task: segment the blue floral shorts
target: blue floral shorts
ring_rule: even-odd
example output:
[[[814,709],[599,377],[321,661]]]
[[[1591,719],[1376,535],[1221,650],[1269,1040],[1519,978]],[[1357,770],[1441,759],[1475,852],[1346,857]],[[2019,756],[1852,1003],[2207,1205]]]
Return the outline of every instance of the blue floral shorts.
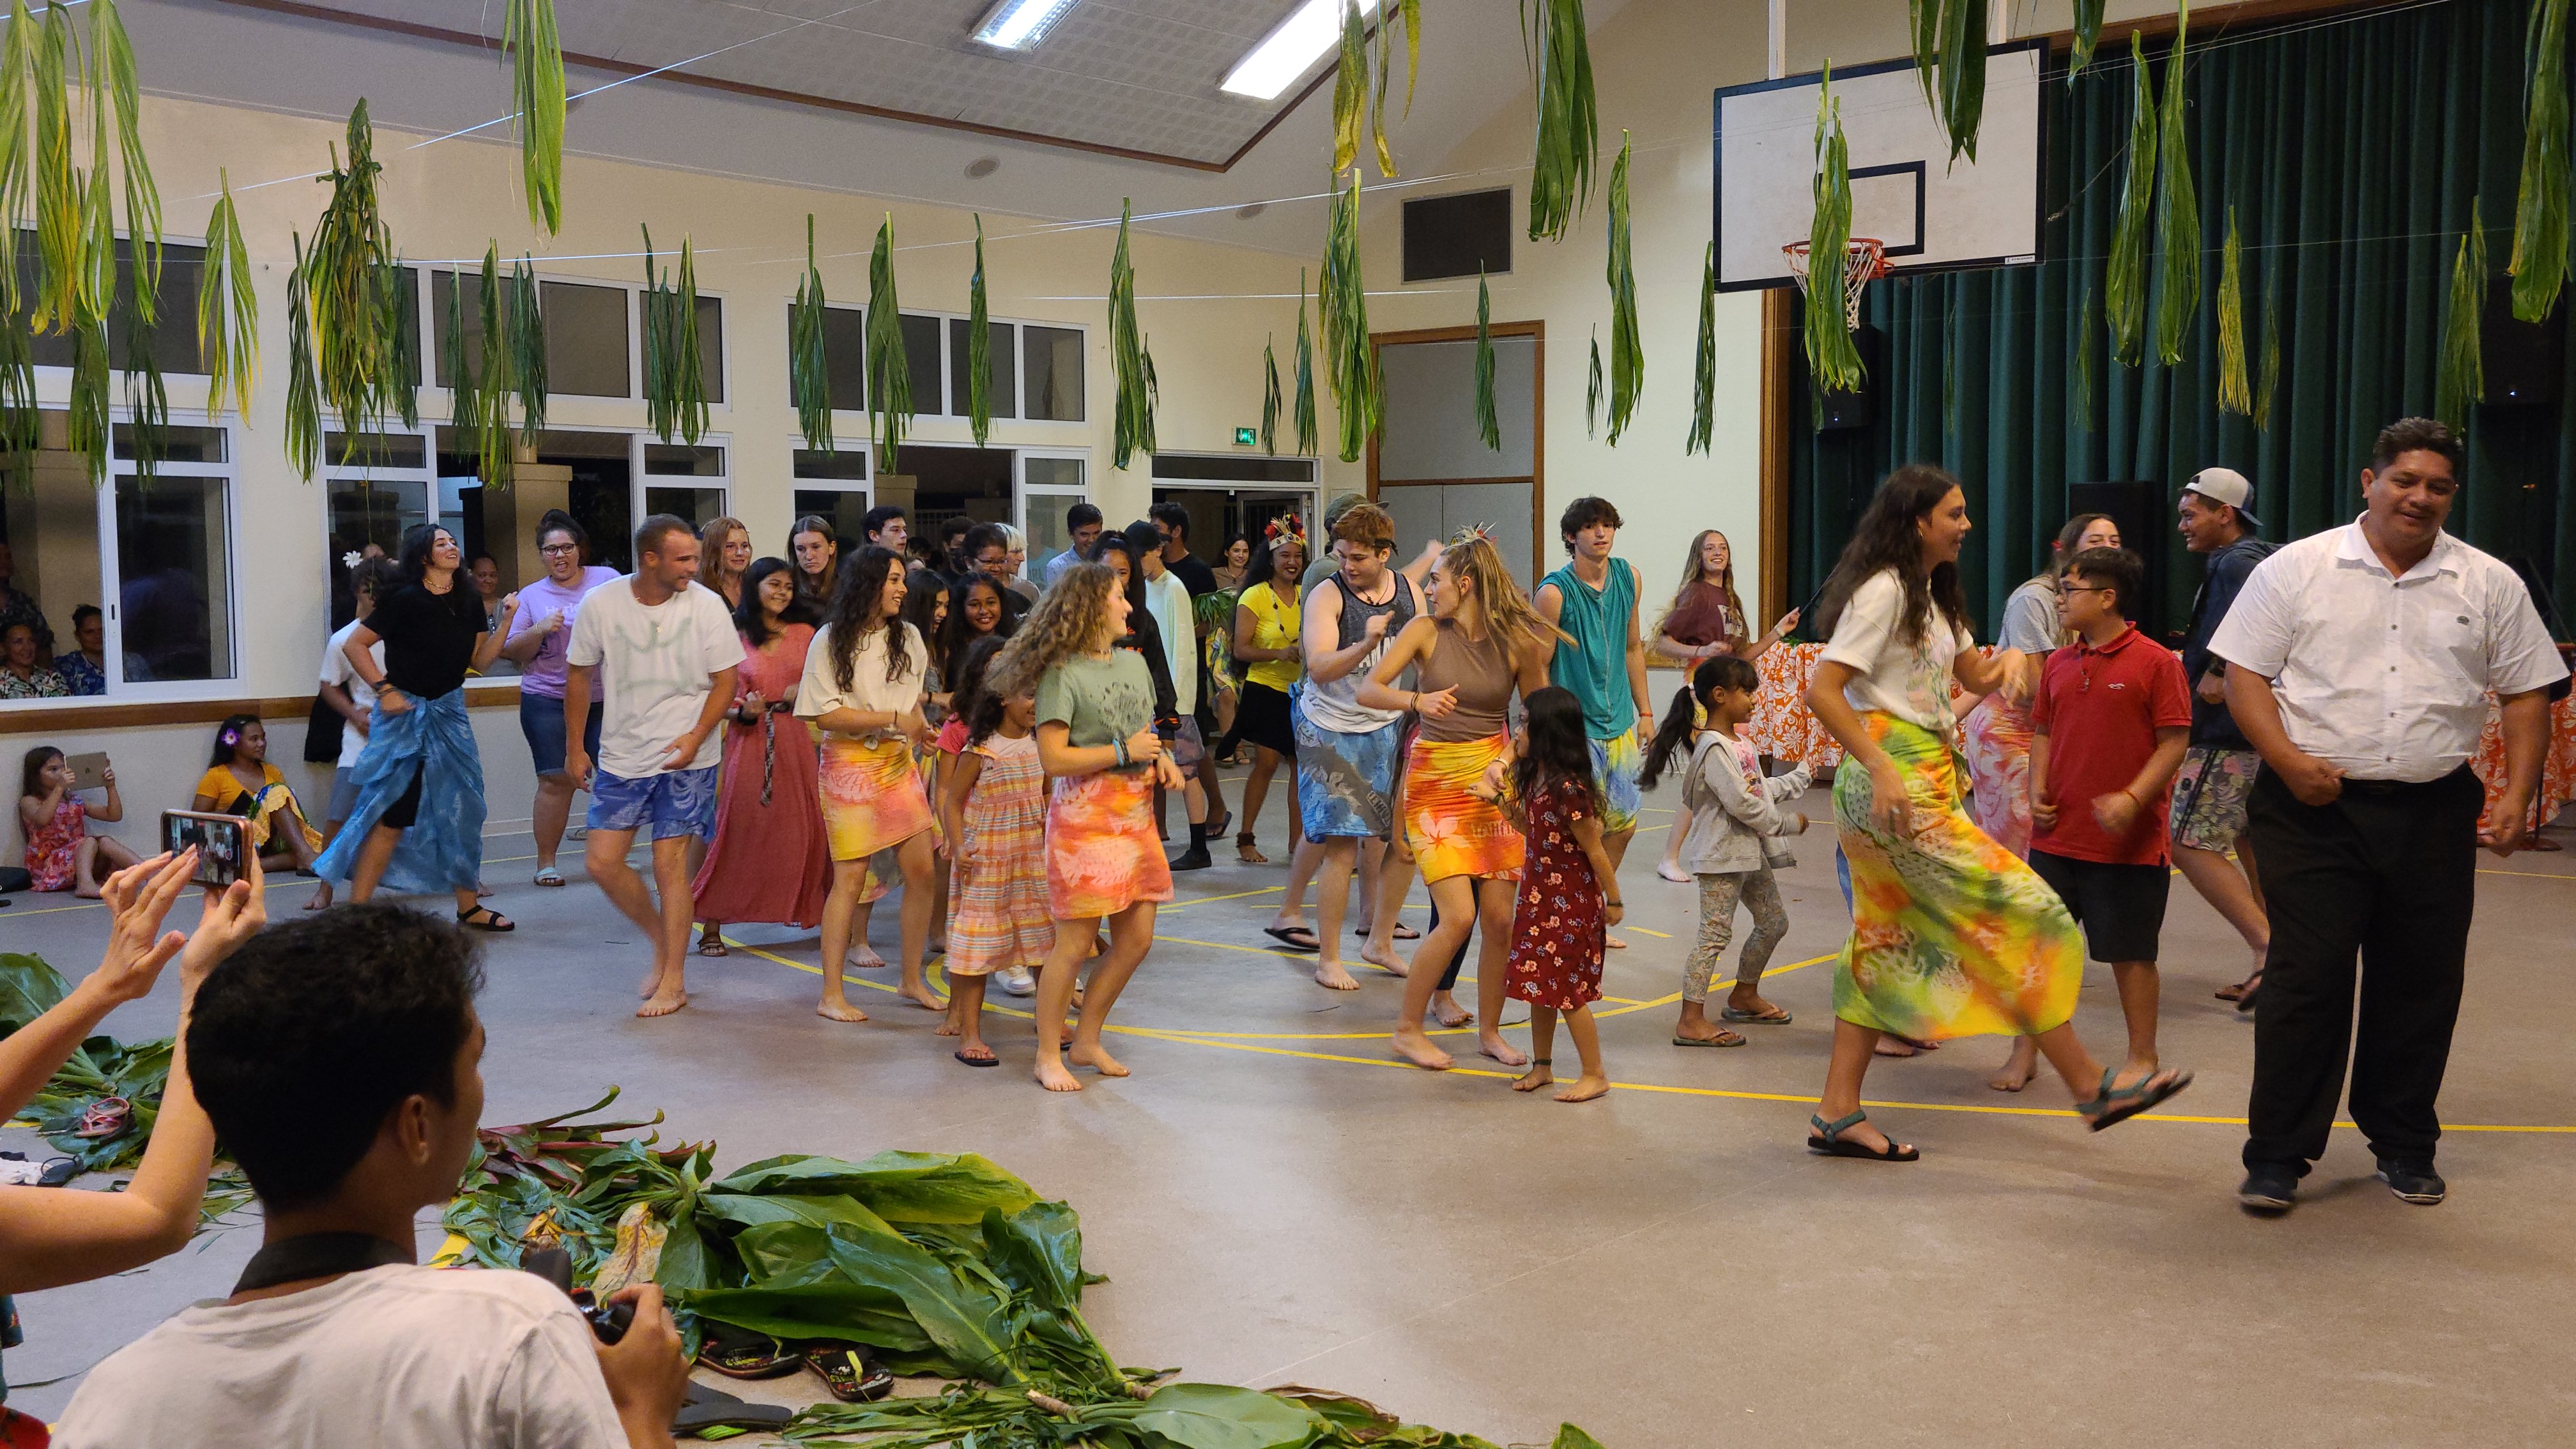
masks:
[[[670,772],[635,778],[621,777],[600,768],[594,771],[586,823],[592,831],[641,832],[649,822],[651,840],[712,836],[716,806],[718,766]]]

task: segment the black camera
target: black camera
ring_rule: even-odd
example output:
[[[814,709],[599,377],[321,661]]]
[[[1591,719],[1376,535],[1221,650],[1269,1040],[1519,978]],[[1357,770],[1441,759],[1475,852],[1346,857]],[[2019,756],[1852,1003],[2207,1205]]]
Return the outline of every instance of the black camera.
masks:
[[[634,1306],[630,1303],[599,1304],[589,1289],[572,1287],[572,1262],[569,1252],[559,1247],[528,1249],[521,1254],[521,1269],[540,1276],[564,1291],[582,1313],[600,1343],[613,1345],[621,1340],[632,1322]]]

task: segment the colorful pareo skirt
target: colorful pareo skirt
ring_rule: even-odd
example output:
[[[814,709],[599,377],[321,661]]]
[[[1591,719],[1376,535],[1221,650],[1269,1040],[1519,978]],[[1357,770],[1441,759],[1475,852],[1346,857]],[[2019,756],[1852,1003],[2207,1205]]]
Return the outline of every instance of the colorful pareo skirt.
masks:
[[[1172,876],[1154,825],[1152,771],[1112,770],[1056,780],[1046,816],[1045,851],[1049,910],[1056,922],[1112,916],[1139,902],[1164,902],[1173,899]]]
[[[1487,767],[1507,756],[1509,735],[1497,734],[1481,740],[1433,741],[1416,737],[1408,753],[1403,792],[1403,809],[1407,837],[1425,885],[1457,875],[1499,879],[1518,879],[1527,849],[1525,839],[1497,807],[1468,792],[1483,779]]]
[[[821,744],[818,789],[832,860],[847,861],[871,857],[934,827],[936,823],[908,743],[899,737],[875,739],[827,735]]]
[[[1861,716],[1871,737],[1904,774],[1912,814],[1910,835],[1882,833],[1869,817],[1873,786],[1866,769],[1837,769],[1833,795],[1840,845],[1850,872],[1853,927],[1836,969],[1833,1004],[1840,1019],[1924,1041],[1984,1034],[2035,1035],[2067,1022],[2075,1006],[2084,956],[2083,937],[2059,897],[2019,858],[1984,832],[1964,813],[1958,760],[1941,736],[1877,711]]]
[[[2029,788],[2029,760],[2035,737],[2032,718],[2027,708],[2010,704],[1999,693],[1988,695],[1962,722],[1963,748],[1970,775],[1971,812],[1979,828],[2017,857],[2027,858],[2033,829]]]

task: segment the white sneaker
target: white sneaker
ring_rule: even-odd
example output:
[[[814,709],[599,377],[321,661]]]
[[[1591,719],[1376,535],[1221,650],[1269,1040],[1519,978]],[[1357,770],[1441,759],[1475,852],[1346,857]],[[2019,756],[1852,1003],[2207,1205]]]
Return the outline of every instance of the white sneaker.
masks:
[[[1008,994],[1018,997],[1034,996],[1037,986],[1030,972],[1026,967],[1013,967],[1000,973],[1003,987]]]

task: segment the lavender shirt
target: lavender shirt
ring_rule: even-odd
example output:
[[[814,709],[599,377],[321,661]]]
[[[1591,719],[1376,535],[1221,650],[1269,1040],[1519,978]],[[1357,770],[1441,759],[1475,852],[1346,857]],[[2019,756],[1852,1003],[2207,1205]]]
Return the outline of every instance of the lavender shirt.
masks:
[[[519,590],[518,610],[510,622],[509,633],[514,637],[551,612],[561,611],[563,627],[546,637],[520,676],[521,692],[561,700],[567,688],[567,652],[582,598],[594,589],[623,577],[616,569],[588,565],[574,585],[560,585],[549,575]]]

